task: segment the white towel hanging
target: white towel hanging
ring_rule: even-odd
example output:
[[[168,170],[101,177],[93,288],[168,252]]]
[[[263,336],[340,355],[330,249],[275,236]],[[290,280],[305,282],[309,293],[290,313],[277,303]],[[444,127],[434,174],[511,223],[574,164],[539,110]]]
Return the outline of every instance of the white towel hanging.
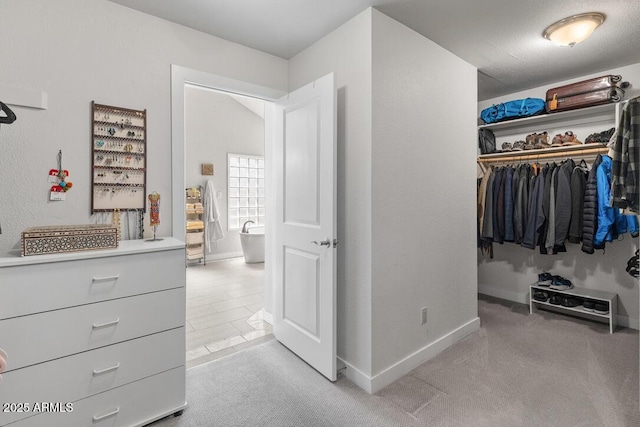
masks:
[[[206,236],[205,243],[207,252],[211,253],[213,249],[217,246],[217,240],[224,238],[225,234],[220,221],[220,216],[216,200],[216,193],[213,181],[207,181],[204,200],[204,213]]]

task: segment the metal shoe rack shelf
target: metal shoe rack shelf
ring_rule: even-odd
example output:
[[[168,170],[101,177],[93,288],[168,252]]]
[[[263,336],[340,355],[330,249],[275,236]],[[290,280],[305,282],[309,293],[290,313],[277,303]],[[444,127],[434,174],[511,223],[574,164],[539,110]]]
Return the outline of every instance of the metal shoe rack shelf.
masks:
[[[555,311],[564,312],[593,320],[597,320],[609,324],[609,328],[611,335],[617,327],[617,302],[618,298],[616,293],[580,288],[574,288],[564,291],[551,289],[547,287],[540,286],[536,284],[530,285],[529,300],[530,314],[534,313],[540,308],[553,307]],[[573,296],[582,299],[587,299],[598,302],[604,302],[608,304],[609,310],[609,314],[601,314],[593,312],[585,311],[582,305],[574,307],[567,307],[546,302],[535,300],[533,296],[535,290],[541,290],[548,293],[552,292],[561,295]]]

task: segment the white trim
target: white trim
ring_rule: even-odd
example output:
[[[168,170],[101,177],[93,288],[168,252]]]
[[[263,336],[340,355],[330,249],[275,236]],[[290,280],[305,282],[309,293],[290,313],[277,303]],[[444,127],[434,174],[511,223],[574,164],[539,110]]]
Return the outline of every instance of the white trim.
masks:
[[[48,108],[48,96],[46,92],[29,89],[22,89],[3,86],[0,86],[0,100],[9,105],[15,106],[26,107],[45,110]]]
[[[265,242],[266,246],[265,273],[265,310],[272,311],[273,294],[275,287],[273,283],[274,278],[272,271],[275,250],[273,237],[274,227],[273,220],[275,207],[268,203],[274,196],[271,186],[275,172],[272,167],[271,150],[273,138],[273,123],[275,112],[274,102],[287,94],[287,92],[236,80],[172,64],[171,69],[171,112],[172,158],[171,162],[172,186],[171,208],[172,212],[172,235],[181,241],[185,241],[185,230],[184,189],[186,185],[186,164],[184,132],[184,116],[185,112],[184,99],[185,85],[188,84],[251,97],[269,101],[265,103],[265,165],[266,209],[267,209]],[[216,260],[216,255],[207,255],[207,261]],[[241,251],[236,256],[244,256]]]
[[[480,329],[480,319],[476,317],[454,330],[391,366],[379,373],[373,376],[371,387],[372,393],[375,393],[397,380],[401,378],[420,365],[436,356],[470,334]]]
[[[172,156],[172,195],[171,199],[172,211],[172,236],[184,241],[185,235],[184,188],[186,184],[186,177],[184,129],[184,98],[185,84],[189,84],[252,97],[262,99],[266,101],[273,101],[285,95],[283,91],[253,84],[172,64],[171,69],[171,114]]]
[[[347,367],[341,372],[345,377],[368,393],[373,394],[401,378],[423,363],[433,358],[465,337],[480,329],[480,319],[476,317],[440,338],[389,367],[372,377],[367,375],[342,359],[337,359]]]
[[[515,291],[509,291],[499,287],[495,287],[478,283],[478,293],[489,296],[523,304],[529,306],[528,294]]]
[[[350,380],[353,383],[362,389],[367,393],[372,394],[371,388],[372,384],[372,378],[344,360],[338,357],[339,362],[345,365],[346,369],[341,370],[340,373]]]
[[[529,305],[528,294],[519,292],[507,291],[497,287],[493,287],[488,285],[478,284],[478,293],[489,296],[513,302]],[[617,319],[617,326],[629,328],[636,330],[640,330],[640,319],[630,317],[618,314]]]
[[[263,320],[267,323],[271,325],[273,325],[273,314],[269,312],[266,311],[266,306],[263,312]]]

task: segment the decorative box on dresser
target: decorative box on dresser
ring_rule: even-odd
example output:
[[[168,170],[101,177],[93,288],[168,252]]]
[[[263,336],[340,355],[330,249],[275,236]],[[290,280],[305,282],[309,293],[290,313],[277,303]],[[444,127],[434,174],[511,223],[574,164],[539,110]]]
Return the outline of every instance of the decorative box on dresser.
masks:
[[[7,353],[7,364],[0,387],[0,425],[13,427],[142,426],[171,414],[180,414],[185,407],[185,245],[172,237],[157,241],[123,240],[118,249],[22,257],[0,257],[0,348]]]

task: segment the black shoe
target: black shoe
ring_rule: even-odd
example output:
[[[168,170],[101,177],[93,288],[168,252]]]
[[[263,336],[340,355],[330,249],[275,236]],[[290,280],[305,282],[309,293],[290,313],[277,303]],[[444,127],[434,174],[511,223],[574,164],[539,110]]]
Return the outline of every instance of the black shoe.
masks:
[[[549,297],[547,292],[539,290],[534,290],[533,299],[537,301],[545,302],[547,301]]]
[[[609,304],[606,302],[596,302],[594,307],[594,311],[595,313],[604,315],[609,313]]]
[[[564,295],[560,297],[560,299],[561,305],[565,307],[576,307],[581,304],[580,303],[578,299],[574,297],[570,296],[566,296]]]
[[[555,305],[560,305],[561,303],[560,297],[556,294],[552,294],[549,299],[549,303]]]
[[[591,300],[585,300],[583,304],[583,310],[589,312],[594,312],[595,302]]]

